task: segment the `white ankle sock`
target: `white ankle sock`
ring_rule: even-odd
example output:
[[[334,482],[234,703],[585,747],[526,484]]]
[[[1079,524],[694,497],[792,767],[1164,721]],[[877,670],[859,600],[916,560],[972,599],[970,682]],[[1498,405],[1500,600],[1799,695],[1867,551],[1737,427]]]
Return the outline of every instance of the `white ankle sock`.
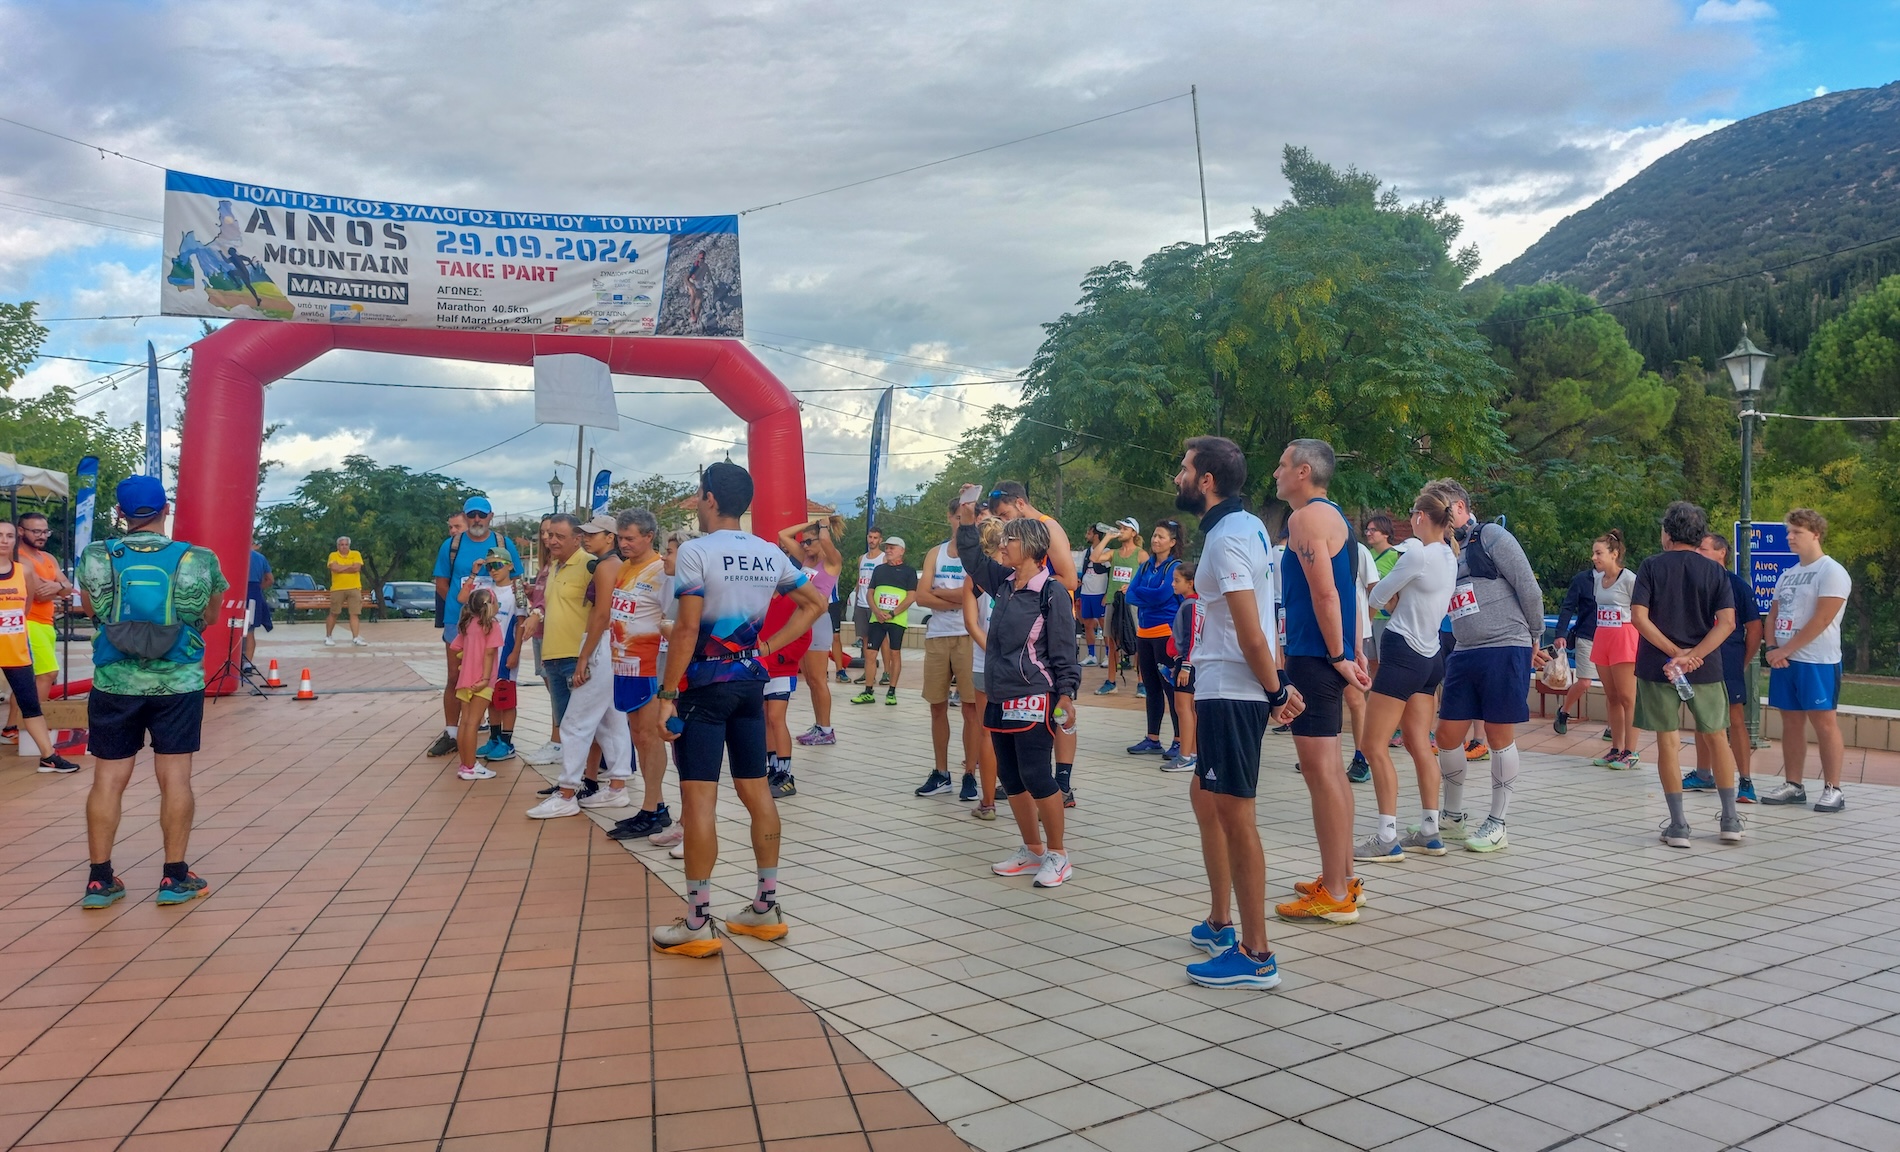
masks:
[[[1378,817],[1378,835],[1382,842],[1397,839],[1397,820],[1395,815],[1388,815],[1381,813]]]

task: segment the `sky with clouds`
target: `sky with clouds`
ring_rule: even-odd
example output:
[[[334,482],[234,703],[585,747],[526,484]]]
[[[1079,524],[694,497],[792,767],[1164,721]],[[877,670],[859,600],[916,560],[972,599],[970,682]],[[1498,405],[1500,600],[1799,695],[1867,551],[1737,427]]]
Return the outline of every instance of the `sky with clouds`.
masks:
[[[1199,89],[1211,227],[1230,232],[1286,196],[1277,164],[1287,142],[1379,174],[1408,198],[1446,196],[1492,268],[1674,146],[1739,118],[1818,93],[1900,80],[1900,0],[1445,0],[1441,3],[810,4],[755,0],[698,4],[28,3],[0,0],[0,116],[186,171],[308,191],[503,210],[656,214],[732,213]],[[903,385],[892,444],[899,487],[931,477],[958,436],[1016,390],[990,381],[1020,372],[1091,266],[1199,238],[1201,223],[1189,102],[1177,100],[1029,142],[742,218],[747,333],[758,354],[804,401],[811,494],[843,503],[862,491],[870,418],[880,380]],[[159,294],[160,171],[0,122],[0,300],[37,299],[43,317],[154,313]],[[267,454],[286,463],[264,494],[279,500],[305,472],[356,452],[418,468],[440,467],[533,426],[530,397],[285,381],[269,389],[266,419],[284,424]],[[622,410],[697,436],[632,423],[589,437],[615,472],[687,475],[744,437],[743,424],[690,385],[621,377]],[[41,360],[17,390],[91,382],[153,342],[164,355],[196,337],[193,320],[56,323]],[[553,465],[573,466],[573,430],[549,425],[445,470],[489,490],[503,510],[544,508]],[[298,374],[340,380],[529,388],[529,369],[332,352]],[[141,380],[93,392],[84,405],[118,424],[143,416]],[[178,421],[167,375],[168,425]]]

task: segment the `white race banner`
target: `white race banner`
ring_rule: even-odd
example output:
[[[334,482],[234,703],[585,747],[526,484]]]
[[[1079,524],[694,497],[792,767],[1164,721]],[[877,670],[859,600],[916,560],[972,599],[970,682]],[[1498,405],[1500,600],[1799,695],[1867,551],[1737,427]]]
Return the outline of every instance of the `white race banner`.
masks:
[[[444,329],[606,335],[743,336],[743,314],[736,216],[632,216],[510,212],[425,206],[292,191],[167,171],[164,222],[167,271],[162,314]]]

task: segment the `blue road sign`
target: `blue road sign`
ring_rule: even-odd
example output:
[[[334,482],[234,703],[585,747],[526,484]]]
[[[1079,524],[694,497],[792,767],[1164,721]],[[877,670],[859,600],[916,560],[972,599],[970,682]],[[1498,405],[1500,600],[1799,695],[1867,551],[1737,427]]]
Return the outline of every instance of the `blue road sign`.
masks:
[[[1748,579],[1756,597],[1758,610],[1765,615],[1769,613],[1776,583],[1781,572],[1799,564],[1798,556],[1792,552],[1788,543],[1786,524],[1779,522],[1755,522],[1750,536],[1751,572],[1741,574]],[[1734,527],[1734,555],[1739,558],[1744,525],[1738,521]]]

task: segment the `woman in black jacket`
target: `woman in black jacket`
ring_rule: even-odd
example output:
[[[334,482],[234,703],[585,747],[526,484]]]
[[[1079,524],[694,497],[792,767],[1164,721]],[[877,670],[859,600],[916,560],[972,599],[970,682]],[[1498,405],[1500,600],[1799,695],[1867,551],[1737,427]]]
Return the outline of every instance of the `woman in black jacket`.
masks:
[[[957,545],[973,585],[995,598],[987,633],[984,674],[987,702],[983,719],[996,752],[999,779],[1006,791],[1024,843],[1011,858],[992,867],[999,876],[1035,874],[1037,887],[1055,887],[1069,878],[1072,870],[1065,848],[1063,799],[1052,768],[1055,730],[1074,728],[1074,694],[1080,683],[1073,604],[1066,590],[1051,576],[1046,560],[1050,545],[1049,528],[1039,520],[1024,518],[1007,521],[995,559],[983,557],[973,501],[960,505]]]

